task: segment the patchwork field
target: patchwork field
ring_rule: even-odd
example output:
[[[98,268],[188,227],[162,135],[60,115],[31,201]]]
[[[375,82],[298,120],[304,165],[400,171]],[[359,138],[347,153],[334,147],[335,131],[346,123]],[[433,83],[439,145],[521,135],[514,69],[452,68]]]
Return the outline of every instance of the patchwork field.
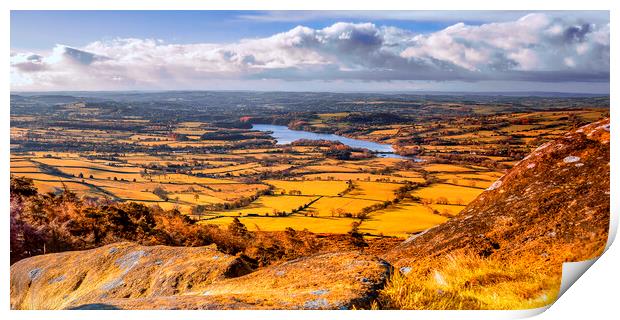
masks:
[[[289,126],[302,126],[294,130],[335,133],[351,138],[390,144],[399,155],[380,157],[365,150],[324,142],[309,142],[280,145],[267,133],[251,129],[251,125],[238,121],[238,114],[220,110],[227,120],[202,121],[193,112],[180,116],[176,113],[161,121],[162,114],[149,114],[118,117],[94,104],[53,105],[51,115],[30,112],[28,108],[14,109],[18,114],[11,114],[11,174],[31,178],[40,192],[58,194],[69,190],[81,197],[101,197],[120,202],[132,201],[169,210],[174,209],[205,224],[227,225],[236,217],[251,230],[275,231],[290,228],[325,233],[349,233],[355,224],[360,231],[369,235],[404,237],[439,224],[459,214],[462,209],[501,176],[525,154],[544,142],[557,137],[577,123],[599,119],[607,111],[595,109],[548,111],[499,112],[506,106],[451,104],[437,102],[415,110],[428,117],[416,122],[396,117],[377,120],[372,116],[365,118],[365,112],[318,112],[293,116],[306,118],[298,123],[291,120]],[[411,103],[359,102],[349,102],[356,108],[363,106],[381,109],[393,116],[400,113],[418,117],[418,113],[410,114]],[[268,114],[284,115],[282,107],[270,106]],[[264,121],[275,123],[279,118],[274,116]]]

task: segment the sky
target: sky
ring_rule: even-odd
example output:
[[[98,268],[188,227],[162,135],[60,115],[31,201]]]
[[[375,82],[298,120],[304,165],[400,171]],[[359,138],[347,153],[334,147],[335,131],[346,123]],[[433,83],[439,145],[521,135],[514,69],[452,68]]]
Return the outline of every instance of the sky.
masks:
[[[11,91],[140,90],[251,90],[274,91],[457,91],[461,92],[520,91],[541,91],[608,94],[609,90],[610,41],[609,15],[607,11],[239,11],[11,11]]]

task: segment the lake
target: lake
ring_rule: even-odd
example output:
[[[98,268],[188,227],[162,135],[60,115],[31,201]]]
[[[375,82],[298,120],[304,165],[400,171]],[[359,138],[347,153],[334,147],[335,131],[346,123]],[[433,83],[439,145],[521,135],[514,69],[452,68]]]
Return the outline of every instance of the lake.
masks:
[[[268,132],[272,132],[271,135],[277,140],[277,144],[288,144],[299,139],[318,140],[338,141],[353,148],[364,148],[376,153],[380,157],[403,158],[407,158],[393,153],[395,151],[390,144],[384,144],[363,140],[350,138],[333,134],[317,133],[289,129],[288,126],[260,124],[254,124],[252,127],[253,130]]]

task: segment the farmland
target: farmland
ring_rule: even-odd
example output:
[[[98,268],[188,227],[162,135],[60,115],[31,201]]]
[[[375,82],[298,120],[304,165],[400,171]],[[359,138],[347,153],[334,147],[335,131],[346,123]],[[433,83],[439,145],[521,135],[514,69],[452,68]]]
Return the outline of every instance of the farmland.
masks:
[[[271,99],[260,96],[214,94],[217,98],[188,94],[184,103],[166,103],[181,93],[168,93],[167,101],[158,95],[100,97],[64,96],[50,102],[46,96],[12,95],[11,106],[11,175],[32,178],[39,192],[56,194],[70,191],[85,199],[104,199],[115,202],[135,202],[178,212],[200,223],[226,227],[236,218],[252,231],[308,230],[315,233],[347,233],[355,226],[365,235],[371,237],[405,237],[448,221],[537,145],[561,136],[576,126],[608,115],[608,101],[603,98],[486,98],[395,96],[367,96],[328,94],[311,98],[275,92]],[[297,141],[281,145],[267,132],[252,130],[252,124],[278,124],[309,132],[335,134],[345,137],[390,145],[395,151],[390,157],[380,157],[371,151],[328,141]],[[277,101],[287,107],[275,107]]]

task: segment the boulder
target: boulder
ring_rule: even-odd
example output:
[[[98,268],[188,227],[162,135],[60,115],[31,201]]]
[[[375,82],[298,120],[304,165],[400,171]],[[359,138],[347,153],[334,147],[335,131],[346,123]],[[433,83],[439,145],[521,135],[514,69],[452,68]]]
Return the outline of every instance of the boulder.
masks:
[[[119,243],[92,250],[43,255],[22,260],[11,267],[11,308],[16,309],[346,309],[354,307],[369,307],[389,278],[392,268],[388,263],[376,257],[355,252],[344,252],[315,255],[264,268],[252,273],[241,259],[219,252],[213,247],[188,248],[156,246],[148,247],[127,243]]]
[[[16,309],[58,309],[95,300],[119,298],[137,298],[180,294],[197,290],[217,281],[246,274],[252,271],[240,258],[224,254],[216,250],[215,246],[184,248],[178,248],[163,246],[142,246],[127,242],[104,246],[96,249],[42,255],[22,260],[11,266],[11,308]]]

